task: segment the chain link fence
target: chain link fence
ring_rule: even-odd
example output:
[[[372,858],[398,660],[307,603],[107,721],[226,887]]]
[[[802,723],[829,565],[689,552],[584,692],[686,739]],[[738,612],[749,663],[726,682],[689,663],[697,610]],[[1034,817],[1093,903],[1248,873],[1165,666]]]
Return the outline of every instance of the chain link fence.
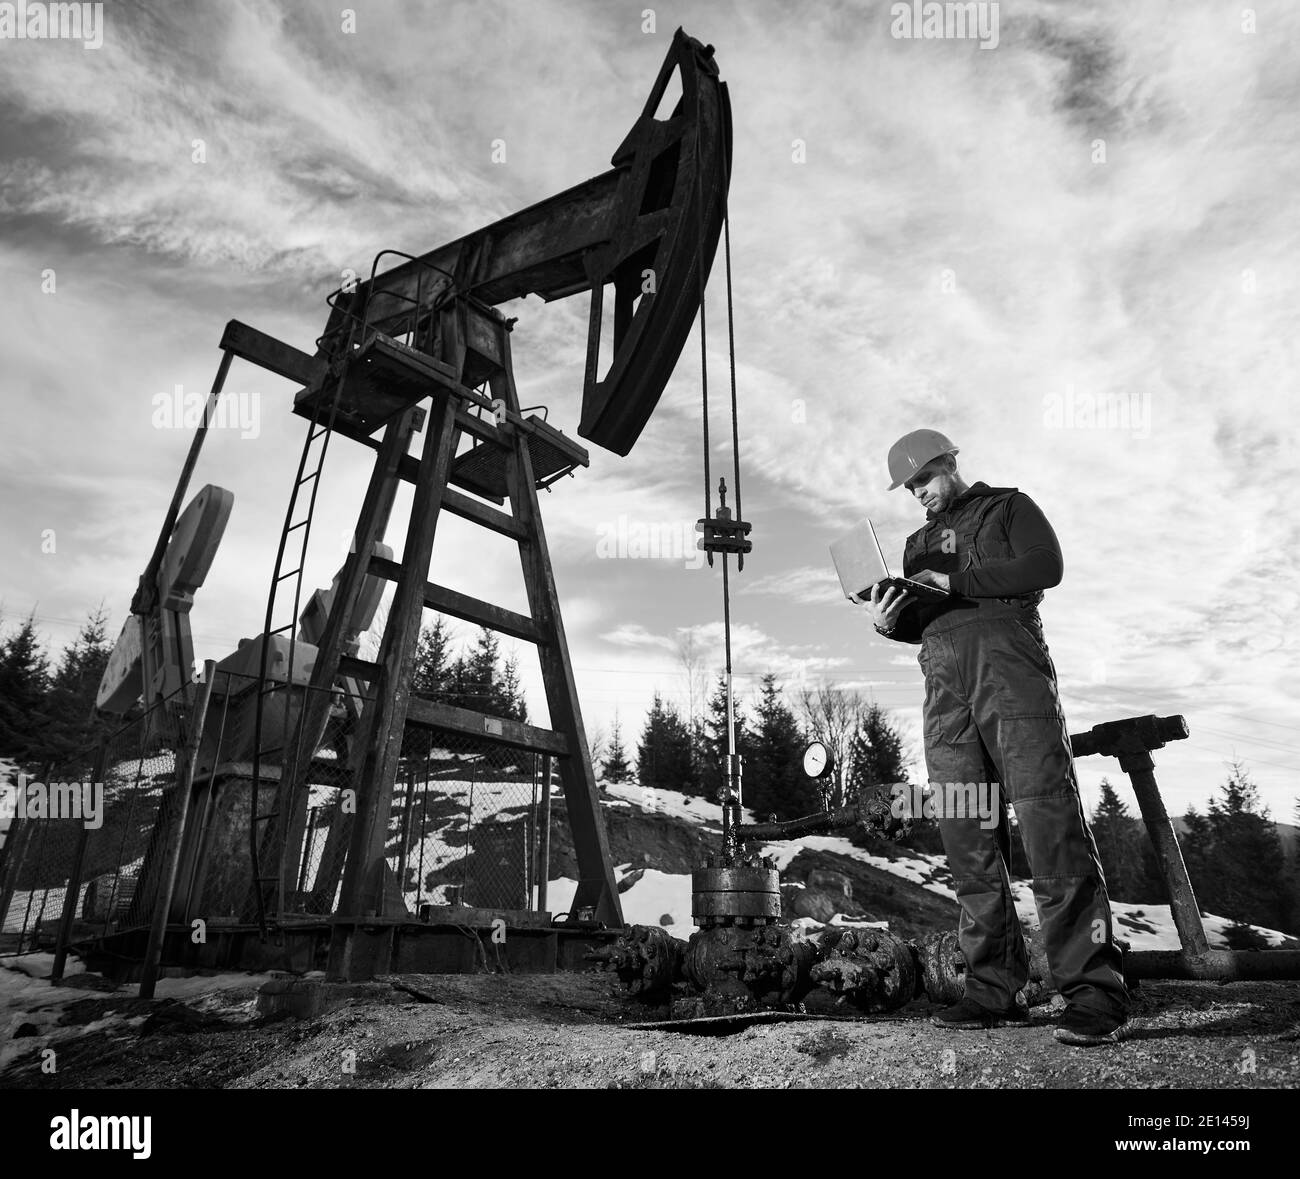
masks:
[[[356,684],[352,693],[334,690],[316,711],[303,707],[313,688],[284,684],[264,694],[259,746],[257,719],[259,679],[219,669],[216,673],[194,765],[189,814],[182,842],[169,922],[248,925],[262,917],[271,921],[318,920],[337,911],[356,807],[352,750],[364,699]],[[30,797],[11,819],[0,852],[0,955],[53,948],[67,904],[75,906],[69,936],[78,942],[149,926],[159,899],[179,802],[178,769],[183,769],[189,720],[180,694],[113,732],[98,752],[46,770],[43,782],[15,781],[4,797],[14,799],[21,783]],[[536,908],[549,803],[542,783],[544,757],[461,734],[412,728],[406,733],[402,773],[395,784],[385,846],[391,907],[414,918],[442,905],[517,910]],[[292,798],[282,789],[281,774],[287,752],[295,753],[303,770]],[[303,729],[311,711],[326,719],[310,758],[301,752],[314,738]],[[260,853],[256,880],[251,856],[254,838]]]
[[[112,732],[97,752],[87,751],[60,765],[48,764],[39,780],[20,775],[5,784],[5,812],[12,812],[0,858],[0,955],[52,948],[67,905],[84,932],[95,928],[101,933],[147,923],[160,882],[159,872],[149,870],[171,825],[169,815],[174,802],[177,755],[185,725],[183,699],[179,695]]]
[[[408,732],[404,781],[397,782],[390,819],[387,861],[408,912],[418,916],[423,906],[465,905],[480,908],[526,910],[536,907],[537,887],[542,871],[540,837],[548,800],[544,799],[543,756],[440,731]]]

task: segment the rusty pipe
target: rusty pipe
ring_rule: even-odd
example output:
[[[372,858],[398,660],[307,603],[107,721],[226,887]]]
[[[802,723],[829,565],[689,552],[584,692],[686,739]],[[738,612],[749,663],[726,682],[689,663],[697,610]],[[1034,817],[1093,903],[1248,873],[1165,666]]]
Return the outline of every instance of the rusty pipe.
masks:
[[[1124,973],[1128,979],[1180,979],[1214,981],[1232,981],[1300,979],[1300,950],[1271,950],[1249,951],[1209,950],[1198,957],[1180,951],[1157,950],[1153,951],[1132,951],[1124,954]]]

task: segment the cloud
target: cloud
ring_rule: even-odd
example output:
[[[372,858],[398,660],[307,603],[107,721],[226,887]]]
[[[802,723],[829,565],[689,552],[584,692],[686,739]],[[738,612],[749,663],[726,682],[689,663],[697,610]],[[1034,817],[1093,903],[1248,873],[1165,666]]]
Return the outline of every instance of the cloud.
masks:
[[[755,546],[741,574],[730,564],[736,664],[749,686],[767,669],[794,685],[826,676],[867,687],[901,715],[919,715],[922,691],[913,652],[882,641],[839,593],[825,546],[869,513],[893,562],[921,516],[912,501],[885,492],[887,446],[917,424],[941,427],[959,441],[966,476],[1027,490],[1054,523],[1065,557],[1065,579],[1042,608],[1071,728],[1161,709],[1185,712],[1194,738],[1159,755],[1175,799],[1205,798],[1234,747],[1256,757],[1265,797],[1289,814],[1296,740],[1291,726],[1300,528],[1286,513],[1300,467],[1293,322],[1300,258],[1292,195],[1300,181],[1300,86],[1292,58],[1300,11],[1272,9],[1261,34],[1243,35],[1238,14],[1204,0],[1166,7],[1031,2],[1003,12],[999,48],[890,38],[887,5],[754,3],[687,6],[686,30],[715,44],[735,117],[731,217],[743,503]],[[309,351],[344,266],[364,270],[382,247],[423,252],[604,171],[646,97],[672,29],[642,33],[639,9],[583,5],[366,4],[347,35],[334,11],[243,0],[228,4],[107,8],[105,48],[10,44],[0,84],[0,263],[9,299],[0,326],[0,491],[5,610],[74,620],[103,598],[119,616],[148,555],[190,436],[149,426],[150,398],[171,388],[207,389],[222,325],[234,315]],[[699,339],[694,333],[639,444],[625,460],[592,447],[591,465],[540,499],[588,725],[607,724],[616,705],[630,731],[656,684],[676,677],[675,636],[691,632],[721,664],[721,568],[687,568],[685,539],[732,471],[722,257],[708,286],[711,474],[703,486]],[[267,583],[305,423],[290,415],[291,385],[237,362],[230,387],[261,396],[260,438],[209,437],[196,477],[236,491],[236,511],[193,620],[214,654],[262,625]],[[550,421],[575,436],[585,359],[586,298],[512,304],[515,375],[524,404],[548,404]],[[433,580],[524,610],[514,552],[441,521]],[[332,445],[306,578],[328,584],[369,475],[370,454],[340,439]],[[1133,396],[1150,417],[1146,433],[1049,419],[1047,398]],[[621,520],[681,528],[677,559],[603,558],[601,528]],[[401,499],[390,533],[400,547],[410,499]],[[38,552],[45,527],[59,534],[57,558]],[[57,295],[41,291],[44,271],[57,272]],[[56,643],[75,627],[51,622]]]
[[[771,595],[783,598],[795,604],[831,604],[845,600],[833,567],[828,565],[820,567],[809,566],[761,576],[742,583],[738,592],[743,595]]]
[[[674,650],[673,640],[664,635],[653,634],[640,624],[625,624],[612,631],[605,632],[600,635],[602,640],[613,645],[634,648],[645,648],[658,649],[670,652]]]

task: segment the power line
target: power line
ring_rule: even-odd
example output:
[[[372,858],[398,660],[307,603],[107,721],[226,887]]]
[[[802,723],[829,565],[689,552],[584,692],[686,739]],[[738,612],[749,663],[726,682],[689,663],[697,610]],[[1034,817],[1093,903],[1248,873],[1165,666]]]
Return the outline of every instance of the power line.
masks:
[[[1293,746],[1263,738],[1249,737],[1238,733],[1220,730],[1204,725],[1198,725],[1198,731],[1211,733],[1217,736],[1252,742],[1259,745],[1285,752],[1300,753],[1300,747]]]
[[[1253,724],[1267,725],[1271,727],[1277,727],[1296,732],[1300,732],[1300,726],[1289,725],[1273,722],[1215,709],[1197,706],[1199,711],[1208,712],[1226,716]],[[1107,683],[1106,687],[1113,690],[1135,695],[1151,694],[1141,689],[1128,688],[1115,684]]]

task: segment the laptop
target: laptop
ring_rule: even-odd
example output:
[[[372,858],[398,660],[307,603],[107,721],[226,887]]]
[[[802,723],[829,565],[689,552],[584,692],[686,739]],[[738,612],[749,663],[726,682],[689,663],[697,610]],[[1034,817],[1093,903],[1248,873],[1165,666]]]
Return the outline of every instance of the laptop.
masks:
[[[889,587],[897,588],[920,600],[932,602],[947,601],[951,596],[950,592],[906,578],[891,576],[872,522],[869,519],[830,545],[830,551],[845,595],[852,600],[868,600],[873,587],[879,583],[882,595]]]

